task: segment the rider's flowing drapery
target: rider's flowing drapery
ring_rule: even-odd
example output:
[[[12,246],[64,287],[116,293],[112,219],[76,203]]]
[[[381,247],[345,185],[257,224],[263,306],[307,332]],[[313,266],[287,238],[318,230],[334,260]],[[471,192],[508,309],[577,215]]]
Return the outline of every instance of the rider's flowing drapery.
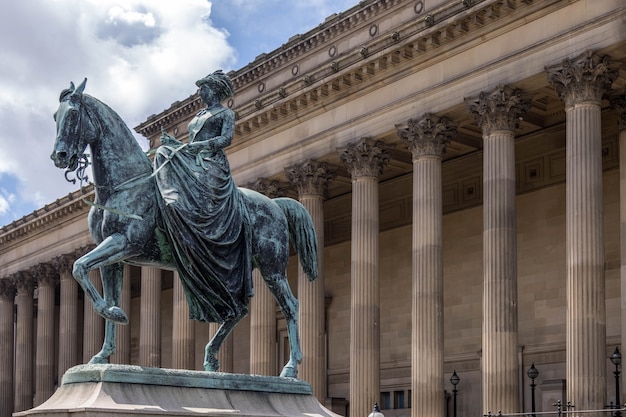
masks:
[[[243,197],[233,182],[226,156],[222,150],[193,152],[187,147],[161,146],[157,151],[154,162],[159,193],[158,197],[163,226],[168,238],[189,304],[191,319],[209,322],[222,322],[233,317],[240,317],[247,312],[248,299],[252,294],[252,263],[250,258],[249,241],[245,219]]]

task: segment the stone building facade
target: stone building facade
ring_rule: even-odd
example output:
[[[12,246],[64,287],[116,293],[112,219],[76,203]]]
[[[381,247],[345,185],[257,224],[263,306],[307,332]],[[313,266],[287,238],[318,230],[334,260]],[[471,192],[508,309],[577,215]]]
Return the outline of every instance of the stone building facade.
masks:
[[[312,214],[321,248],[319,280],[309,284],[293,258],[288,271],[291,286],[300,301],[301,336],[304,355],[299,377],[310,382],[318,399],[339,414],[365,417],[377,401],[386,416],[452,416],[452,372],[461,378],[456,387],[459,415],[529,412],[531,399],[527,368],[535,364],[537,411],[552,411],[554,402],[571,403],[579,410],[603,410],[615,397],[610,354],[626,342],[626,234],[626,54],[626,3],[622,0],[365,0],[243,67],[231,73],[237,94],[227,105],[237,112],[236,135],[227,153],[236,182],[271,196],[286,195],[299,199]],[[104,323],[94,315],[71,275],[72,261],[92,247],[86,224],[88,189],[65,196],[0,230],[0,417],[40,404],[51,395],[68,367],[87,361],[100,347]],[[184,296],[175,272],[126,266],[122,306],[130,315],[130,325],[118,328],[118,350],[112,362],[202,370],[203,349],[216,326],[188,321]],[[224,371],[276,375],[287,355],[285,322],[257,275],[250,316],[237,327],[220,354]],[[188,122],[202,105],[194,94],[135,127],[156,148],[162,128],[184,141]]]

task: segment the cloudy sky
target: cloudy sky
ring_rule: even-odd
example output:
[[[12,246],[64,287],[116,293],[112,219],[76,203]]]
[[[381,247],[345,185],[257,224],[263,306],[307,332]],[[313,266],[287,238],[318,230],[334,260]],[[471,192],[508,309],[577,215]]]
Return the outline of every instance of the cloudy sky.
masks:
[[[55,126],[52,116],[58,105],[59,92],[73,81],[77,84],[88,78],[85,92],[102,100],[118,112],[131,129],[149,116],[168,108],[172,102],[188,97],[196,91],[195,80],[217,69],[237,70],[253,60],[257,55],[276,49],[294,35],[314,28],[328,16],[356,5],[358,0],[92,0],[21,0],[4,3],[0,18],[0,228],[79,188],[66,182],[62,170],[56,169],[49,158],[55,135]],[[138,138],[144,149],[147,143]]]

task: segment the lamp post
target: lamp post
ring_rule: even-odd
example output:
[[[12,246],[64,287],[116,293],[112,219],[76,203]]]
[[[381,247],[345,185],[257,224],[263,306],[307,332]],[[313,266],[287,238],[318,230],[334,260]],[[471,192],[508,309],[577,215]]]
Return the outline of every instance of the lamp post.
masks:
[[[621,354],[618,348],[616,347],[613,353],[610,358],[611,362],[615,365],[615,369],[614,373],[615,377],[615,388],[616,386],[615,395],[615,400],[616,408],[615,417],[621,417],[620,407],[621,409],[620,401],[619,375],[620,376],[619,366],[621,363]]]
[[[530,388],[531,386],[531,405],[532,417],[536,417],[535,388],[536,388],[535,379],[538,377],[539,373],[533,362],[530,368],[528,369],[527,374],[531,381]]]
[[[457,392],[458,394],[457,386],[460,381],[460,379],[455,370],[454,370],[450,380],[453,386],[453,417],[457,417]]]

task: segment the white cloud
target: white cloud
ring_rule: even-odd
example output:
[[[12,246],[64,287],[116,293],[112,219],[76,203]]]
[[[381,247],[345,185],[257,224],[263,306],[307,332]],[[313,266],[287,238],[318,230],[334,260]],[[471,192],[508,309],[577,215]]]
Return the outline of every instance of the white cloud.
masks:
[[[10,206],[9,202],[4,196],[0,195],[0,214],[3,214],[9,211]]]

